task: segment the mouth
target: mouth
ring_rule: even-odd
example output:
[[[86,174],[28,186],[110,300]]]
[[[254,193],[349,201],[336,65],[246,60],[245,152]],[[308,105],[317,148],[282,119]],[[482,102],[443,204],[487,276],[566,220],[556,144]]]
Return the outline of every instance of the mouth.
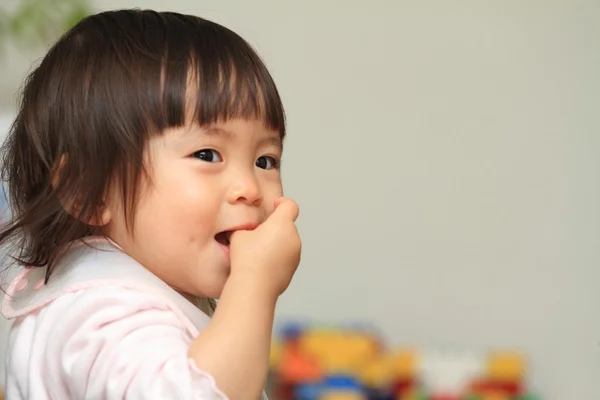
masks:
[[[220,244],[226,247],[229,247],[230,243],[230,239],[233,232],[234,231],[222,231],[224,232],[220,232],[215,235],[215,240]]]
[[[240,225],[218,233],[214,237],[215,241],[228,249],[230,245],[230,241],[231,237],[235,231],[244,230],[254,230],[259,224],[250,223],[248,224]]]

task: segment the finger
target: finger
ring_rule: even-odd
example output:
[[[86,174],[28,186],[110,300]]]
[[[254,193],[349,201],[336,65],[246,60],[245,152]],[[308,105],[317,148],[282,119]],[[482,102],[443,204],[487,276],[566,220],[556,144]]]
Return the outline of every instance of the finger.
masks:
[[[299,206],[293,199],[283,197],[276,200],[275,203],[276,208],[272,216],[272,217],[277,218],[281,218],[294,221],[296,220],[299,214]]]
[[[278,197],[280,198],[276,199],[274,203],[275,209],[283,202],[289,199],[285,197]]]

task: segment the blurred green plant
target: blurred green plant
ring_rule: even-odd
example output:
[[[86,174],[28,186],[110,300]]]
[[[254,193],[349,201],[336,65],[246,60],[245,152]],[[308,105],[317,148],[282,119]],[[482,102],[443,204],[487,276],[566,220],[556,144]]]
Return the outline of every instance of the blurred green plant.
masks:
[[[17,0],[12,2],[4,0],[0,6],[0,46],[4,45],[10,40],[14,41],[18,46],[34,47],[46,45],[68,30],[83,18],[91,13],[90,0]]]

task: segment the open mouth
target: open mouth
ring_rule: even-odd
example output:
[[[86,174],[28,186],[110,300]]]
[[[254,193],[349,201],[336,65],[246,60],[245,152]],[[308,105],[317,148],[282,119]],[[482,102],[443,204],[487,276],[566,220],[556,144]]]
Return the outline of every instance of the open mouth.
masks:
[[[216,241],[224,246],[229,247],[230,243],[230,238],[233,232],[231,231],[223,231],[215,235],[215,239]]]

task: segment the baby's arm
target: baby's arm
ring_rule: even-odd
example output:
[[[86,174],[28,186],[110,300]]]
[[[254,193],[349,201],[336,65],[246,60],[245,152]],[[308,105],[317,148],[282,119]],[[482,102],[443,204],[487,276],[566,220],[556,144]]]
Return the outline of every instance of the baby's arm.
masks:
[[[189,355],[200,369],[209,372],[216,380],[220,388],[232,399],[259,399],[268,371],[268,359],[275,305],[275,299],[267,294],[260,286],[233,278],[228,280],[212,320],[190,347]]]
[[[189,351],[189,355],[201,369],[211,374],[221,389],[233,400],[259,399],[268,371],[269,351],[275,304],[278,297],[287,287],[300,261],[301,244],[294,222],[298,215],[298,206],[292,200],[281,200],[276,203],[276,210],[263,224],[253,231],[242,231],[234,233],[231,239],[231,274],[224,288],[212,320],[193,343]]]

